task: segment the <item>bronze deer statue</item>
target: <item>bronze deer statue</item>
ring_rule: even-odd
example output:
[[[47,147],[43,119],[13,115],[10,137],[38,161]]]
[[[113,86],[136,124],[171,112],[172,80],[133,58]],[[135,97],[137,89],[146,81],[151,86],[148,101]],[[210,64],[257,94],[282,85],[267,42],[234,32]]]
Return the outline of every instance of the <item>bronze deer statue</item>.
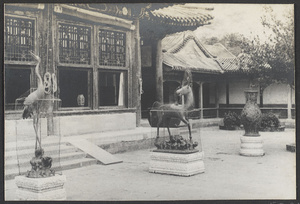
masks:
[[[192,88],[189,82],[188,84],[183,86],[180,88],[176,90],[176,94],[180,96],[184,95],[184,103],[183,105],[171,104],[162,104],[156,101],[152,109],[156,111],[158,120],[157,125],[157,135],[156,140],[158,140],[159,136],[159,127],[164,123],[167,127],[168,132],[170,137],[171,137],[171,135],[169,127],[171,118],[176,118],[180,120],[188,126],[189,134],[189,138],[192,142],[192,138],[190,124],[187,115],[187,111],[193,109],[194,105],[194,98]]]

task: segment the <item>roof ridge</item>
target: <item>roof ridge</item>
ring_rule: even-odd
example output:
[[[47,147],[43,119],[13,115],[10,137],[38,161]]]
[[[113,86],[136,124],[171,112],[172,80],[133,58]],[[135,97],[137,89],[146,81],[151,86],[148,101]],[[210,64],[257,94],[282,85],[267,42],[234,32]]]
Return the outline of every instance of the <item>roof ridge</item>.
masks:
[[[175,45],[173,46],[175,47],[171,48],[169,52],[172,53],[176,53],[180,51],[189,40],[194,40],[197,45],[200,49],[205,55],[207,57],[212,58],[216,58],[216,56],[214,55],[206,49],[206,48],[201,42],[198,37],[197,37],[193,31],[190,30],[184,31],[176,35],[184,35],[183,42],[183,43]]]

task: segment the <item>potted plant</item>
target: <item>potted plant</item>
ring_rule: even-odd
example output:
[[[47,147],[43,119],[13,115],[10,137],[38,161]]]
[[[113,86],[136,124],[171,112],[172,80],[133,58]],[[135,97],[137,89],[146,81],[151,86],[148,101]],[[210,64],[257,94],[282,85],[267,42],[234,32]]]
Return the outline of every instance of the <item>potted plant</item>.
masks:
[[[229,111],[230,112],[228,112],[224,114],[223,125],[219,125],[220,129],[230,130],[234,130],[239,129],[239,128],[241,124],[240,117],[237,113]]]
[[[280,122],[278,116],[277,116],[273,113],[269,112],[271,113],[266,113],[262,114],[262,118],[260,126],[260,131],[284,131],[285,127],[280,125]]]

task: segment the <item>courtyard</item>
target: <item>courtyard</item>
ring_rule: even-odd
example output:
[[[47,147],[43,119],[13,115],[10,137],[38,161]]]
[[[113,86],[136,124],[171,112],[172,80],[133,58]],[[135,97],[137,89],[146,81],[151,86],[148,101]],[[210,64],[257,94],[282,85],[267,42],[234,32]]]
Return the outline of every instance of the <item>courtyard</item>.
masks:
[[[65,185],[67,196],[67,200],[74,201],[113,201],[146,200],[154,201],[159,200],[223,200],[227,199],[234,200],[274,200],[296,200],[296,154],[286,150],[286,145],[295,142],[295,129],[291,128],[287,128],[284,132],[260,132],[264,145],[265,156],[259,157],[248,157],[239,155],[240,145],[240,138],[245,131],[239,130],[231,131],[221,130],[217,127],[206,127],[200,129],[200,135],[193,135],[194,140],[202,144],[202,148],[204,152],[204,158],[205,172],[194,176],[186,177],[149,173],[149,152],[153,149],[153,145],[141,150],[129,151],[114,155],[124,161],[122,163],[107,165],[96,164],[85,167],[62,171],[61,173],[67,176],[67,181]],[[14,179],[5,181],[5,201],[16,200],[16,187]]]

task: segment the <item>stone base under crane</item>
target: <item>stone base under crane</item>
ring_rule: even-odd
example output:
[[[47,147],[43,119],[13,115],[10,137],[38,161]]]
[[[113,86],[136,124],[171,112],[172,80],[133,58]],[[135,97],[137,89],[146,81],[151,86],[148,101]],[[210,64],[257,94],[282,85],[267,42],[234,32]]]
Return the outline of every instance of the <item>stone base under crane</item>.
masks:
[[[262,156],[265,154],[263,148],[263,141],[261,137],[259,136],[241,136],[241,140],[240,155],[247,156]]]
[[[183,153],[174,153],[166,152],[152,151],[150,157],[150,163],[149,172],[153,173],[168,174],[182,176],[191,176],[196,174],[203,173],[205,170],[204,166],[203,157],[204,156],[203,152],[195,151],[197,152]]]
[[[15,181],[18,188],[16,192],[17,198],[17,200],[66,200],[66,192],[64,186],[64,185],[66,181],[66,176],[64,175],[56,175],[54,176],[42,178],[29,178],[25,176],[19,176],[15,177]]]

